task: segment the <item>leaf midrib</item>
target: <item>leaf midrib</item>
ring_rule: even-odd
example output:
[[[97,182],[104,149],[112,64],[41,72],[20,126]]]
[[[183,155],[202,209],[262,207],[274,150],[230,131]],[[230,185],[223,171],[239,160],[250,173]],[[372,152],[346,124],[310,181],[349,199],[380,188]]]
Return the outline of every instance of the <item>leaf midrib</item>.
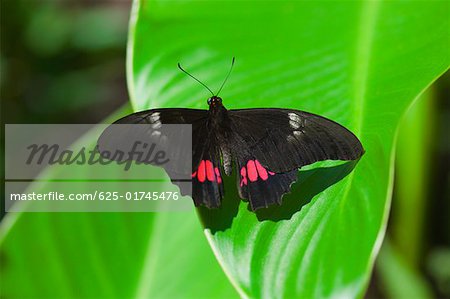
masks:
[[[358,23],[361,24],[357,37],[355,57],[355,68],[353,76],[354,90],[354,99],[355,103],[354,110],[354,118],[356,119],[355,128],[355,133],[360,139],[361,136],[364,118],[364,111],[367,97],[366,96],[369,79],[374,35],[376,26],[376,22],[380,8],[381,1],[374,0],[372,1],[367,1],[363,2],[361,12],[360,19]]]

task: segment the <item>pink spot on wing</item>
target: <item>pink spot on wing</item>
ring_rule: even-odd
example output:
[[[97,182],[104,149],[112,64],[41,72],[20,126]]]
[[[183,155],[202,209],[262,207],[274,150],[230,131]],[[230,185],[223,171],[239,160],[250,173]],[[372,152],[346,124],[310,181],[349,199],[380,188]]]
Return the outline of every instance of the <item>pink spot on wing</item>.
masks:
[[[260,178],[265,181],[266,180],[268,179],[268,174],[266,169],[262,166],[258,160],[255,160],[256,168]]]
[[[222,181],[219,169],[218,167],[215,167],[215,173],[217,178],[217,182],[220,184]]]
[[[242,167],[240,173],[242,177],[246,177],[247,173],[246,175],[246,168],[244,167]]]
[[[248,177],[251,182],[255,182],[258,178],[258,175],[255,163],[253,160],[249,160],[247,163]]]
[[[271,175],[275,175],[275,173],[270,171],[267,172]]]
[[[200,164],[198,168],[198,179],[200,182],[204,182],[206,177],[206,167],[205,162],[203,159],[200,163]]]
[[[211,182],[215,181],[215,178],[213,165],[211,161],[210,160],[206,160],[205,164],[207,177],[208,181],[212,181]]]
[[[195,173],[192,173],[192,178],[194,178],[197,174],[197,172],[193,172]]]
[[[242,178],[240,184],[241,188],[243,185],[247,185],[248,181],[247,183],[247,175],[246,168],[244,167],[242,167],[240,173]]]

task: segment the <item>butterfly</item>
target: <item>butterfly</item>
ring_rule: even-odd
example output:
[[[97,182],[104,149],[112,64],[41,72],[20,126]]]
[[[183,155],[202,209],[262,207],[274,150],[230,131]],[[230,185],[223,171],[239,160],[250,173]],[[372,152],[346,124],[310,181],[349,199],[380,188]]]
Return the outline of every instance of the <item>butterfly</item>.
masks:
[[[226,109],[221,98],[218,96],[231,72],[235,59],[233,58],[230,69],[218,92],[214,93],[202,82],[187,72],[178,64],[181,70],[208,89],[212,95],[207,101],[209,110],[178,108],[159,108],[133,113],[118,120],[113,124],[148,124],[156,126],[168,124],[190,124],[192,128],[192,197],[196,206],[205,206],[209,208],[220,208],[224,193],[223,175],[230,176],[234,165],[236,172],[236,184],[240,198],[248,200],[253,211],[275,204],[282,205],[282,196],[290,191],[291,185],[296,181],[298,169],[306,165],[325,160],[357,160],[365,153],[362,144],[353,133],[341,125],[327,118],[300,110],[278,108]],[[99,147],[108,141],[115,136],[106,137],[102,135],[98,143]]]

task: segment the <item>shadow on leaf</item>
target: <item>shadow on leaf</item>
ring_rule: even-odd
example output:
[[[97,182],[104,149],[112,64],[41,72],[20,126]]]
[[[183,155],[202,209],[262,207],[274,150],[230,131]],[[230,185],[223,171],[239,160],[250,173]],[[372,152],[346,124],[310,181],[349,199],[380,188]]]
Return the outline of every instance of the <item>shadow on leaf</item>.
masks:
[[[267,208],[258,210],[255,212],[259,221],[269,220],[273,221],[288,220],[305,205],[311,202],[314,197],[325,190],[329,187],[335,184],[347,176],[355,167],[358,161],[349,161],[338,166],[328,167],[320,167],[308,170],[299,171],[297,182],[293,184],[291,192],[283,196],[281,205],[273,205]]]
[[[259,221],[273,221],[288,220],[305,205],[311,202],[314,197],[347,176],[354,168],[359,160],[346,162],[337,166],[327,167],[320,167],[308,170],[303,170],[299,171],[297,182],[293,184],[291,192],[283,196],[281,205],[275,205],[255,211],[256,216]],[[219,231],[224,231],[230,227],[234,218],[237,214],[239,209],[240,199],[237,192],[237,188],[231,185],[236,185],[236,173],[229,177],[225,177],[226,194],[222,202],[222,206],[217,209],[209,209],[205,207],[199,207],[197,211],[205,228],[209,229],[213,234]],[[248,206],[249,213],[252,212]]]
[[[197,208],[197,211],[203,224],[205,228],[210,229],[212,233],[219,231],[223,231],[231,227],[232,222],[234,217],[237,215],[239,206],[241,200],[238,194],[236,183],[236,174],[233,170],[232,176],[224,176],[225,195],[222,201],[220,208],[214,209],[209,209],[203,206]]]

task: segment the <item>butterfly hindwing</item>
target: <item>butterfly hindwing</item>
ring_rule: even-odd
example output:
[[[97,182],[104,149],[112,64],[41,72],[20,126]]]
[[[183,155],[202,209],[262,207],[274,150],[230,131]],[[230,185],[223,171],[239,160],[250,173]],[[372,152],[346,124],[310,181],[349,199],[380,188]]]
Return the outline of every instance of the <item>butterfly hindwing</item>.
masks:
[[[238,170],[237,181],[237,185],[240,197],[244,199],[248,199],[252,210],[254,210],[274,204],[281,204],[281,199],[284,194],[289,192],[292,184],[297,178],[297,170],[293,170],[285,173],[275,173],[262,166],[260,162],[257,159],[251,158],[249,159],[243,159],[237,163]]]
[[[204,205],[209,208],[218,208],[221,204],[224,193],[222,174],[222,169],[218,150],[213,149],[204,153],[197,168],[193,169],[192,178],[192,197],[196,206]]]
[[[260,163],[272,171],[278,173],[284,173],[318,161],[327,160],[353,160],[359,158],[364,152],[363,148],[357,137],[344,127],[335,122],[320,116],[297,110],[265,108],[261,109],[251,109],[229,110],[229,116],[234,137],[232,142],[235,155],[251,155],[258,159]]]

